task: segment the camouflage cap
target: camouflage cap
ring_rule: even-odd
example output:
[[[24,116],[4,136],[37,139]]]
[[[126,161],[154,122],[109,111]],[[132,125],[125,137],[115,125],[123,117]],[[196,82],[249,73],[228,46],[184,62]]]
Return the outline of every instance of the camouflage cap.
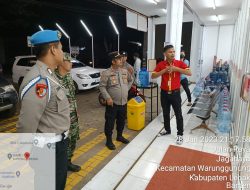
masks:
[[[73,60],[70,54],[66,52],[64,52],[64,56],[63,60],[66,61],[72,61]]]
[[[129,54],[125,51],[121,51],[120,54],[125,57],[129,56],[127,55]]]
[[[108,54],[111,60],[117,59],[122,57],[122,55],[117,51],[113,52],[112,52]]]

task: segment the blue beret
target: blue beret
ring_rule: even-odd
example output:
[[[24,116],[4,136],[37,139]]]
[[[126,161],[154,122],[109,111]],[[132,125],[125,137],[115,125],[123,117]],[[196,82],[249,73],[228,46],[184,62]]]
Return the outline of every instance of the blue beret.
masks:
[[[55,42],[56,42],[60,41],[61,35],[61,33],[60,32],[56,30],[57,31],[49,30],[45,30],[37,32],[31,36],[30,40],[32,45],[35,46],[39,45],[44,44]]]

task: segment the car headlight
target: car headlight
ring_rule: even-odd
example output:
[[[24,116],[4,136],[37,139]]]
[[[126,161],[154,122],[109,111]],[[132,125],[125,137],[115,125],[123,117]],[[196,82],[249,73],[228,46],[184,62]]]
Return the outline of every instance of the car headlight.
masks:
[[[5,92],[8,92],[15,91],[15,87],[14,89],[13,85],[6,85],[8,86],[4,86],[0,88],[4,89]]]
[[[83,74],[76,74],[77,77],[81,79],[91,79],[91,77],[87,75]]]

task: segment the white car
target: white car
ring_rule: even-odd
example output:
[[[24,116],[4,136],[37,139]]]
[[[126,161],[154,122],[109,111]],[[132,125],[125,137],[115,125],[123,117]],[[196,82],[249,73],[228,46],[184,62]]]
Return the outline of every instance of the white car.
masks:
[[[72,62],[72,66],[71,75],[75,83],[77,90],[84,90],[93,88],[99,86],[100,80],[100,71],[94,68],[90,67],[79,61],[74,59]]]
[[[75,90],[85,90],[93,88],[99,86],[100,78],[100,71],[91,67],[90,67],[79,61],[75,59],[72,62],[72,66],[71,75],[74,81],[75,85],[77,89]],[[14,61],[12,72],[13,70],[12,78],[14,83],[18,84],[20,86],[25,75],[30,69],[31,67],[35,65],[36,61],[36,57],[31,55],[32,56],[19,56],[15,57],[15,63]]]

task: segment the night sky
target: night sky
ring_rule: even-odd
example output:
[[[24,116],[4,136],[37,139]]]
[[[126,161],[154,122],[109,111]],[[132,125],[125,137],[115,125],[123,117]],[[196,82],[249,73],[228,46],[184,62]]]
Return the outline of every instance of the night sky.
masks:
[[[55,25],[56,22],[61,25],[71,38],[71,45],[76,46],[85,47],[86,49],[79,54],[78,59],[86,63],[91,62],[91,39],[80,23],[81,18],[87,25],[91,31],[94,37],[95,59],[95,64],[99,67],[109,67],[107,56],[109,52],[117,50],[117,36],[112,27],[108,18],[109,14],[112,17],[117,26],[120,33],[120,50],[126,50],[129,54],[129,60],[132,64],[132,56],[134,52],[139,52],[142,57],[142,48],[128,42],[131,41],[135,41],[143,44],[143,40],[146,33],[131,29],[126,27],[126,11],[125,9],[104,0],[20,0],[14,0],[8,1],[4,0],[0,0],[0,38],[2,38],[4,43],[4,55],[5,59],[4,68],[9,71],[13,63],[14,57],[18,55],[26,55],[30,54],[30,50],[27,46],[27,37],[39,30],[38,26],[39,24],[45,29],[57,29]],[[64,37],[62,37],[62,42],[64,46],[64,50],[68,52],[68,40]]]

